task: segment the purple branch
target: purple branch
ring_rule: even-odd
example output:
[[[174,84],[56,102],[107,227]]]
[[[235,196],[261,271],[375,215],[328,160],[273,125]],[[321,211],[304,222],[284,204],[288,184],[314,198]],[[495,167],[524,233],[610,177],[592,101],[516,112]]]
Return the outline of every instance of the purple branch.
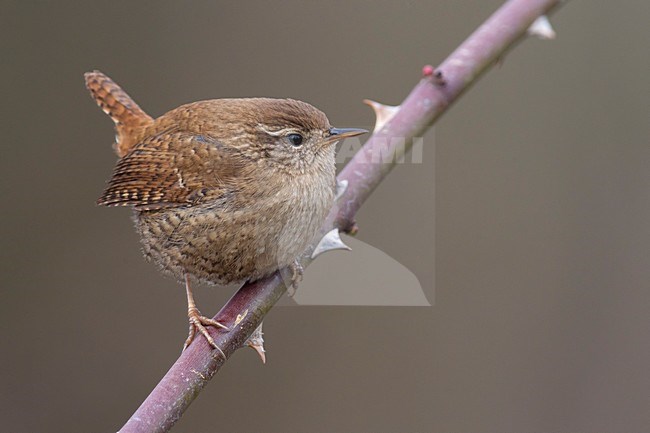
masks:
[[[411,139],[422,135],[442,113],[492,65],[521,39],[535,19],[548,13],[559,4],[561,0],[510,0],[496,12],[439,66],[442,77],[437,76],[430,67],[425,67],[422,78],[391,118],[374,133],[338,176],[338,180],[348,180],[348,187],[326,220],[321,233],[329,232],[333,227],[348,232],[353,230],[356,212],[393,167],[396,161],[384,163],[379,153],[392,154],[400,143],[390,137],[406,138],[407,149]],[[218,351],[212,350],[204,339],[197,340],[183,353],[147,398],[122,428],[120,433],[159,433],[169,431],[201,390],[226,361]],[[214,318],[232,328],[226,332],[210,329],[210,333],[227,358],[242,346],[259,325],[266,314],[285,292],[286,288],[279,271],[270,277],[244,286],[232,297]],[[312,246],[301,260],[306,267],[311,261]]]

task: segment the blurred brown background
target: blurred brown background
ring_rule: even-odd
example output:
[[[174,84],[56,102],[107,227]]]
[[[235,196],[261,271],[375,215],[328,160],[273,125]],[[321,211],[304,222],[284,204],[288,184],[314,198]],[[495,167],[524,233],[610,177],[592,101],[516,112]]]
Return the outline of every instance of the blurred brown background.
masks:
[[[552,20],[559,36],[555,42],[527,41],[510,54],[441,119],[424,152],[424,164],[398,167],[359,213],[360,239],[378,247],[415,272],[433,307],[305,307],[273,309],[266,321],[268,364],[262,367],[251,350],[239,351],[194,403],[174,432],[641,432],[650,429],[650,168],[649,1],[611,2],[569,2]],[[2,257],[0,392],[0,430],[8,432],[112,432],[118,430],[176,358],[187,331],[183,289],[142,260],[128,210],[99,208],[94,205],[114,165],[112,123],[92,102],[83,86],[82,72],[97,68],[112,76],[153,116],[183,103],[213,97],[270,96],[300,98],[322,108],[337,126],[370,126],[374,118],[362,98],[397,104],[418,80],[422,64],[439,62],[502,2],[459,0],[426,2],[241,2],[4,2],[0,14],[0,45],[2,49]],[[196,295],[205,313],[215,313],[230,293],[201,287]]]

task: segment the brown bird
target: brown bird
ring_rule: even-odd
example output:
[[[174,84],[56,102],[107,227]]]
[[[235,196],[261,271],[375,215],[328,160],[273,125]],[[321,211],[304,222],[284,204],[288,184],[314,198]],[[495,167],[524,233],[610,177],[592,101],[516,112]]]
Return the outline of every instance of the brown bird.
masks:
[[[201,314],[195,305],[189,280],[220,285],[259,279],[287,266],[291,266],[296,276],[300,269],[296,259],[309,244],[332,206],[335,193],[335,143],[344,138],[363,134],[366,130],[333,128],[324,113],[307,103],[289,99],[252,98],[207,100],[183,105],[155,119],[146,114],[122,89],[103,73],[96,71],[85,74],[86,85],[95,101],[114,120],[117,134],[114,149],[120,158],[107,187],[97,203],[108,206],[132,206],[145,257],[158,265],[163,272],[185,282],[190,330],[184,348],[192,342],[198,330],[213,347],[220,350],[204,326],[228,327]]]

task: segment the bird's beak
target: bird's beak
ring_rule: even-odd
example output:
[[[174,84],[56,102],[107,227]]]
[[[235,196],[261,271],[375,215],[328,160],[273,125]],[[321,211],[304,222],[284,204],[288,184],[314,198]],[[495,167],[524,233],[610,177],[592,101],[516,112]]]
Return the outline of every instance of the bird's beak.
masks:
[[[326,139],[326,144],[332,144],[337,142],[346,138],[352,137],[367,133],[368,131],[364,129],[352,128],[335,128],[333,127],[329,129],[329,135]]]

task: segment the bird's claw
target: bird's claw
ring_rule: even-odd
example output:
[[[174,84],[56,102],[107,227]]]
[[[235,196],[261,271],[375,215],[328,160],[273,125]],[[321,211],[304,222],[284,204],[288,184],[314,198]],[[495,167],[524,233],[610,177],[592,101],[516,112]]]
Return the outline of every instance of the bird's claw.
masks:
[[[287,288],[289,297],[293,297],[294,296],[300,283],[303,279],[304,269],[297,258],[289,267],[291,271],[291,275],[290,286]]]
[[[184,344],[183,349],[184,351],[192,342],[196,335],[197,331],[201,333],[212,347],[220,352],[225,357],[224,353],[214,340],[207,330],[205,326],[212,326],[228,330],[229,328],[213,319],[201,315],[199,311],[195,308],[188,311],[189,325],[189,334]]]

